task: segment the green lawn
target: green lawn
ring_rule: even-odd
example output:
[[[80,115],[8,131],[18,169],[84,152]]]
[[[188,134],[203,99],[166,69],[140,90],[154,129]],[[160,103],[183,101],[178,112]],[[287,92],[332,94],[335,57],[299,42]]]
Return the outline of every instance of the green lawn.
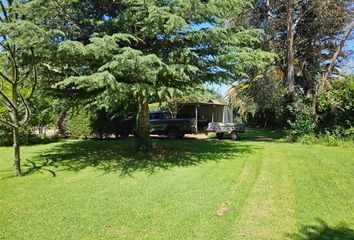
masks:
[[[204,239],[354,239],[354,150],[350,148],[314,146],[287,143],[277,139],[285,136],[279,132],[251,130],[236,143],[228,140],[175,140],[155,139],[156,149],[153,157],[147,158],[135,153],[132,140],[104,141],[72,141],[22,148],[23,168],[26,173],[24,177],[12,178],[12,148],[0,148],[0,239]]]

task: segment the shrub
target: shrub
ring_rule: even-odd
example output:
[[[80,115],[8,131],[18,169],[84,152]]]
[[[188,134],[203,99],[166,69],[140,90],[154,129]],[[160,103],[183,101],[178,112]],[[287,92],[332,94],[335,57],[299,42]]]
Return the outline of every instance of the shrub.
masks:
[[[349,134],[342,135],[339,131],[335,131],[331,132],[327,131],[327,132],[316,135],[314,133],[301,135],[296,137],[296,139],[290,139],[292,140],[302,144],[305,144],[309,145],[316,144],[328,146],[335,146],[350,147],[354,147],[354,135],[351,131]]]
[[[92,116],[90,121],[90,125],[92,129],[92,132],[100,138],[106,137],[112,134],[113,131],[110,122],[112,121],[111,120],[107,112],[103,109],[98,111],[97,111],[95,115]]]
[[[314,144],[318,144],[318,140],[319,140],[316,136],[315,134],[307,134],[299,136],[298,136],[296,140],[296,142],[303,144],[309,145]]]
[[[311,134],[314,132],[313,123],[313,118],[311,108],[311,96],[305,95],[303,89],[296,89],[298,90],[292,94],[293,101],[288,107],[290,118],[287,122],[289,127],[288,133],[291,140],[296,141],[301,136]]]
[[[299,136],[309,134],[313,132],[312,121],[312,120],[311,116],[303,115],[298,115],[300,116],[296,116],[295,121],[290,121],[289,119],[288,123],[290,127],[290,130],[287,132],[291,135],[296,137]]]
[[[340,142],[345,139],[341,139],[338,135],[330,133],[331,132],[326,132],[323,134],[319,135],[319,143],[326,146],[336,146],[340,145]]]
[[[354,76],[348,76],[347,78],[339,79],[333,79],[331,86],[330,86],[321,93],[319,94],[318,98],[319,130],[323,132],[331,129],[335,126],[340,126],[347,129],[354,125]]]
[[[120,112],[118,111],[114,113],[110,113],[103,109],[96,112],[91,118],[91,124],[92,132],[100,138],[107,137],[114,135],[117,137],[125,137],[132,133],[135,126],[135,122],[136,116],[133,115],[136,113],[125,114],[124,116],[124,112]]]
[[[90,115],[88,111],[82,110],[80,111],[72,114],[68,120],[68,127],[69,133],[71,138],[75,138],[79,139],[80,138],[88,138],[92,135],[92,130],[90,122]]]
[[[32,145],[45,144],[59,141],[60,139],[61,138],[57,135],[51,136],[42,136],[30,134],[29,132],[21,132],[20,135],[20,144],[23,145]],[[12,134],[11,133],[9,134],[0,134],[0,146],[12,146],[13,144]]]

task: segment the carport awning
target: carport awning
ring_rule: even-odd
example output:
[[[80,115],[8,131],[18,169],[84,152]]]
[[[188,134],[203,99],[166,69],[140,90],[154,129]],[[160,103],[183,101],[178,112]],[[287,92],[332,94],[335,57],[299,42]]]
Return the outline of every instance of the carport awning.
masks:
[[[196,130],[198,127],[202,127],[210,122],[232,122],[233,118],[233,110],[228,105],[217,102],[210,102],[210,101],[206,103],[204,102],[192,102],[181,104],[180,110],[178,111],[177,116],[179,118],[191,118],[196,119],[195,124]],[[198,122],[199,124],[201,126],[198,126]]]

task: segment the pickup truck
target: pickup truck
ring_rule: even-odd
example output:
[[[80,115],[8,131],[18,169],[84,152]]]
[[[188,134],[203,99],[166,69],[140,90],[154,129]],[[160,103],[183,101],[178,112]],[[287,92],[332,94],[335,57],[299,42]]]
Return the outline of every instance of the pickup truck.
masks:
[[[168,111],[158,110],[151,110],[150,113],[150,133],[156,135],[164,135],[172,139],[183,138],[185,134],[195,133],[195,123],[193,119],[180,119],[172,118],[170,113]],[[131,119],[126,119],[121,121],[117,123],[116,131],[116,135],[122,138],[126,138],[131,134],[136,135],[138,130],[134,127],[136,123],[135,119],[129,118]]]
[[[151,111],[150,112],[150,133],[153,134],[161,135],[165,135],[169,138],[174,139],[179,138],[183,138],[185,134],[195,133],[196,129],[195,130],[195,125],[192,119],[180,119],[172,118],[170,113],[167,111],[157,110],[153,110]]]

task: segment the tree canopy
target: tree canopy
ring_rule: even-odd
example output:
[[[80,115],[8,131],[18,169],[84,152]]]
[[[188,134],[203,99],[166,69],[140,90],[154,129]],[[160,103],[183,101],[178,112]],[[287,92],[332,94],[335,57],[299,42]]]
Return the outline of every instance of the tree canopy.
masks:
[[[99,92],[95,97],[94,104],[108,109],[113,106],[128,92],[133,93],[139,101],[141,110],[148,111],[148,103],[164,96],[171,96],[174,92],[202,84],[207,82],[212,83],[233,82],[247,75],[252,69],[263,67],[276,55],[254,47],[262,38],[262,31],[255,28],[246,28],[237,24],[237,18],[243,13],[243,9],[252,2],[247,0],[239,1],[189,1],[155,1],[151,0],[131,1],[127,0],[116,2],[83,1],[79,3],[75,1],[55,1],[50,9],[54,16],[62,14],[72,23],[73,27],[81,30],[70,31],[72,35],[68,38],[61,39],[57,53],[65,70],[66,78],[63,84],[72,89],[84,89],[90,92],[94,91]],[[60,20],[55,17],[48,21],[62,31],[67,27],[67,23],[63,25]],[[45,2],[41,0],[31,2],[31,7],[41,7]],[[147,122],[147,118],[139,120]]]

